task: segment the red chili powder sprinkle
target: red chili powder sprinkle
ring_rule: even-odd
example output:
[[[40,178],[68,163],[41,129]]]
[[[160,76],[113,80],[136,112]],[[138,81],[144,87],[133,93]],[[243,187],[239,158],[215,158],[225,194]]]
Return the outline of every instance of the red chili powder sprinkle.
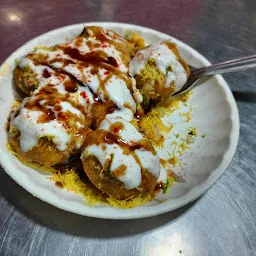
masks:
[[[87,98],[87,95],[85,91],[84,91],[79,94],[85,99]]]

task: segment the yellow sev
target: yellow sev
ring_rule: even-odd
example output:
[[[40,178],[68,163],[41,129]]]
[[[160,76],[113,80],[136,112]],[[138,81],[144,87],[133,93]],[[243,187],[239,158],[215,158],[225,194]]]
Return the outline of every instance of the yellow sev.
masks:
[[[83,196],[86,200],[85,203],[90,205],[101,204],[109,205],[118,208],[132,208],[150,202],[154,197],[150,196],[144,198],[140,197],[136,198],[129,198],[125,200],[118,200],[114,198],[107,196],[102,193],[92,185],[89,181],[81,180],[79,176],[75,171],[71,170],[67,170],[66,172],[62,173],[58,172],[54,173],[50,179],[54,181],[62,184],[68,191],[72,191]]]
[[[162,118],[164,114],[165,108],[159,106],[154,108],[146,115],[146,116],[139,120],[133,120],[132,123],[137,129],[142,131],[153,144],[160,147],[163,146],[164,140],[164,138],[162,134],[165,134],[171,131],[173,127],[173,124],[169,127],[166,126],[163,122],[161,118]]]
[[[162,147],[164,143],[164,139],[163,134],[167,134],[168,133],[172,130],[173,126],[172,124],[168,127],[165,125],[162,119],[164,116],[172,114],[174,111],[178,109],[181,102],[187,102],[191,94],[190,92],[189,92],[182,95],[173,97],[164,98],[156,107],[152,108],[150,112],[144,117],[139,120],[132,120],[131,122],[136,128],[144,133],[150,140],[154,146],[161,147]],[[192,119],[188,118],[187,118],[189,122]]]

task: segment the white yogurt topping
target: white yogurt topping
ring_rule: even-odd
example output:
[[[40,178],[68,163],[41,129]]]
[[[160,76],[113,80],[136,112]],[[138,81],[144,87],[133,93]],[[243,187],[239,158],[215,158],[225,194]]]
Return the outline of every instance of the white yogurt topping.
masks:
[[[70,140],[70,136],[66,130],[64,129],[63,125],[56,120],[51,121],[46,123],[37,123],[38,118],[43,114],[39,111],[31,111],[28,109],[22,108],[19,115],[14,119],[11,125],[17,128],[20,132],[20,144],[22,151],[26,152],[36,146],[39,138],[48,136],[51,137],[53,142],[60,151],[64,151],[66,149],[67,145]]]
[[[93,44],[96,45],[100,45],[97,47],[93,46],[93,51],[102,51],[109,57],[111,57],[115,59],[118,65],[117,69],[118,68],[121,71],[126,73],[128,71],[128,67],[123,62],[121,57],[122,53],[116,49],[114,45],[112,45],[107,42],[102,42],[94,38],[90,37],[88,38],[79,38],[80,41],[81,39],[81,43],[78,45],[76,44],[77,38],[74,39],[69,43],[65,45],[72,48],[76,48],[79,52],[80,54],[84,55],[88,53],[92,52],[92,49],[86,44],[88,41]]]
[[[128,121],[124,119],[119,118],[112,116],[107,116],[101,123],[99,129],[104,129],[102,130],[110,131],[110,127],[112,123],[113,124],[117,122],[119,122],[123,124],[123,128],[118,134],[122,140],[124,140],[127,144],[132,145],[139,141],[143,139],[146,139],[146,137],[141,133]]]
[[[119,110],[115,110],[113,113],[109,114],[106,115],[106,119],[110,119],[115,118],[118,120],[121,119],[125,120],[130,121],[133,119],[133,114],[131,110],[127,108],[126,108]]]
[[[34,100],[34,97],[29,99],[25,99],[23,103],[20,107],[20,111],[19,115],[11,120],[10,126],[17,128],[20,132],[20,144],[22,151],[26,152],[36,146],[39,138],[46,137],[50,138],[51,140],[56,146],[60,151],[64,151],[71,139],[71,136],[64,126],[65,122],[60,122],[57,117],[58,111],[55,111],[52,106],[45,106],[44,100],[40,101],[40,104],[44,105],[45,108],[51,109],[54,113],[56,118],[48,122],[44,123],[39,122],[40,116],[44,115],[44,112],[40,111],[31,110],[24,107],[25,103],[29,102],[29,100]],[[69,102],[60,102],[60,105],[62,108],[61,112],[70,112],[76,115],[81,117],[82,113],[71,105]],[[78,120],[76,124],[78,129],[84,127]]]
[[[135,150],[135,152],[139,159],[143,167],[143,168],[147,169],[150,173],[158,179],[158,178],[160,174],[160,161],[158,156],[157,155],[153,155],[152,152],[144,150],[138,149],[139,150]]]
[[[128,88],[125,81],[109,71],[103,68],[99,67],[98,69],[98,73],[94,74],[91,74],[92,64],[88,64],[88,66],[81,67],[77,61],[71,58],[62,51],[61,50],[51,51],[44,49],[38,49],[35,53],[41,53],[48,57],[46,61],[51,61],[57,58],[57,61],[50,64],[56,68],[61,68],[65,71],[71,74],[78,80],[90,87],[93,92],[98,95],[98,96],[102,101],[106,101],[108,97],[112,101],[116,104],[118,108],[125,108],[124,105],[129,105],[135,113],[136,108],[136,104],[131,93]],[[105,95],[105,91],[100,89],[100,80],[104,80],[110,74],[112,74],[111,78],[105,83],[105,88],[108,95]],[[61,55],[61,59],[73,60],[75,64],[71,63],[63,66],[63,62],[59,61],[57,56]],[[141,97],[137,91],[136,95],[137,99],[141,102]]]
[[[55,71],[51,68],[47,66],[43,65],[35,65],[33,61],[27,57],[23,57],[18,65],[22,68],[23,68],[27,66],[34,72],[35,76],[39,83],[38,87],[37,88],[34,92],[34,94],[38,92],[44,87],[50,84],[54,86],[51,87],[58,89],[58,93],[65,95],[68,94],[71,101],[72,101],[77,104],[79,104],[87,108],[91,106],[90,105],[94,103],[94,97],[90,90],[87,86],[82,86],[78,84],[77,85],[77,91],[75,92],[70,93],[65,90],[65,88],[64,83],[70,79],[68,75],[64,74],[59,74],[57,75]],[[43,75],[44,70],[47,70],[50,75],[49,77],[45,78]]]
[[[83,76],[82,82],[87,84],[91,88],[93,92],[99,96],[102,101],[106,101],[108,96],[111,101],[116,104],[117,107],[121,109],[125,108],[124,104],[128,104],[135,113],[136,108],[136,104],[124,80],[120,78],[113,74],[111,78],[106,82],[105,87],[108,95],[105,95],[105,91],[100,89],[100,83],[99,76],[102,81],[108,76],[105,74],[110,72],[103,68],[99,68],[99,72],[93,76],[90,72],[92,66],[90,65],[87,67],[82,69],[82,75],[80,70],[79,70],[77,65],[69,64],[64,67],[63,69],[73,75],[80,81]],[[55,62],[51,64],[55,67]],[[78,74],[79,71],[79,76]]]
[[[165,88],[169,87],[173,81],[176,88],[176,91],[180,90],[182,86],[186,83],[187,79],[187,75],[185,70],[178,60],[175,54],[168,48],[166,44],[162,43],[158,43],[160,44],[155,44],[145,49],[138,51],[134,57],[131,60],[129,64],[129,72],[132,77],[139,74],[141,70],[145,67],[149,59],[153,59],[154,60],[159,71],[163,73],[166,77],[166,81]],[[166,69],[170,67],[172,70],[171,72]]]
[[[125,104],[128,104],[131,109],[135,112],[136,110],[136,105],[134,100],[129,89],[127,87],[126,83],[121,79],[114,75],[112,75],[112,76],[107,82],[105,86],[110,99],[110,100],[116,104],[118,108],[126,108]]]
[[[117,177],[120,181],[124,183],[126,189],[131,189],[135,188],[140,185],[141,181],[141,169],[140,167],[135,160],[132,155],[128,155],[124,154],[122,148],[118,145],[101,143],[103,144],[97,145],[92,145],[86,148],[85,152],[82,154],[87,155],[92,155],[96,157],[98,159],[102,166],[104,166],[105,162],[110,159],[111,159],[111,155],[113,154],[112,161],[110,167],[110,171],[113,172],[114,170],[124,164],[127,168],[124,176],[119,176]],[[106,149],[104,150],[102,149],[105,145]]]

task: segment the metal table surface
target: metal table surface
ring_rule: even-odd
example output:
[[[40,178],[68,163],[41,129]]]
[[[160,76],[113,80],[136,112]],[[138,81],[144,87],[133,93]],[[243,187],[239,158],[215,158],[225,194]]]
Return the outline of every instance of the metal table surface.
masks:
[[[239,145],[231,165],[218,182],[202,197],[195,202],[178,210],[152,218],[122,221],[87,218],[62,211],[35,198],[19,186],[0,169],[0,256],[26,255],[124,255],[224,255],[241,256],[256,255],[256,130],[254,126],[256,122],[256,68],[247,71],[224,75],[236,98],[240,114],[241,128]],[[162,31],[180,39],[192,46],[213,62],[254,54],[256,50],[256,0],[162,0],[157,1],[153,0],[110,0],[68,1],[0,0],[0,63],[4,60],[11,52],[28,40],[40,34],[64,25],[89,21],[116,21],[143,25]]]

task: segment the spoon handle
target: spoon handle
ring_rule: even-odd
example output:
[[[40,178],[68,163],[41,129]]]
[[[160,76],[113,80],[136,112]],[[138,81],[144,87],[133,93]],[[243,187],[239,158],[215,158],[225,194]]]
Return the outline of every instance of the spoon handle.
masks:
[[[191,76],[195,77],[193,78],[198,78],[204,76],[208,76],[217,74],[221,74],[230,72],[234,72],[240,70],[248,69],[249,68],[256,67],[256,55],[252,55],[252,56],[240,58],[235,59],[227,61],[197,69],[191,72]]]

